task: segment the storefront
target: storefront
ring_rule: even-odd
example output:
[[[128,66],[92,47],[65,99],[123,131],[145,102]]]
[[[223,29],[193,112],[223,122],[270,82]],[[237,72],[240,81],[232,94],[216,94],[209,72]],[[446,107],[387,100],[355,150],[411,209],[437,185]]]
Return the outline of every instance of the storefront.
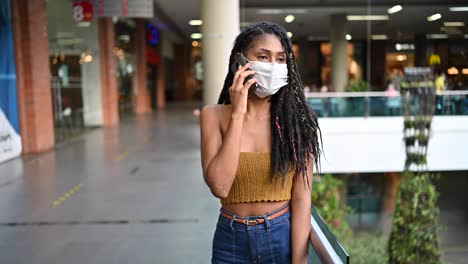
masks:
[[[72,1],[48,0],[47,5],[48,29],[53,103],[55,134],[56,141],[60,141],[83,131],[85,127],[97,126],[102,123],[99,86],[100,78],[98,39],[98,26],[96,20],[84,21],[77,21],[73,14],[74,10]]]

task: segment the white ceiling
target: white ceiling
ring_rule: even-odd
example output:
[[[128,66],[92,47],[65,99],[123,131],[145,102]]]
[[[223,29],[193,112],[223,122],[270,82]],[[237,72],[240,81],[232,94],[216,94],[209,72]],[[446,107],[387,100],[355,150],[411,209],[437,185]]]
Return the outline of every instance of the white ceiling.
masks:
[[[291,0],[287,1],[283,0],[240,0],[240,22],[253,22],[265,20],[279,23],[294,34],[293,39],[304,38],[309,36],[318,37],[328,37],[330,29],[329,18],[331,14],[345,13],[351,15],[366,15],[368,11],[367,0]],[[441,0],[437,1],[431,0],[408,0],[402,1],[372,0],[370,10],[372,15],[387,15],[387,9],[396,4],[402,4],[403,10],[390,16],[390,21],[371,22],[371,34],[387,34],[392,39],[397,40],[414,38],[414,34],[430,34],[443,33],[441,29],[444,21],[451,21],[464,22],[466,26],[461,28],[462,34],[453,37],[463,38],[463,34],[468,34],[468,12],[450,12],[448,7],[459,6],[468,6],[468,0]],[[187,38],[191,33],[200,32],[200,26],[188,26],[188,20],[200,18],[200,0],[185,1],[181,0],[155,0],[156,8],[166,14],[166,22],[172,22]],[[367,22],[348,22],[348,33],[352,35],[354,39],[366,39]],[[305,13],[295,14],[295,20],[289,24],[283,21],[286,14],[258,14],[261,9],[274,9],[278,10],[301,9]],[[438,12],[442,15],[442,19],[432,22],[427,22],[427,17]]]

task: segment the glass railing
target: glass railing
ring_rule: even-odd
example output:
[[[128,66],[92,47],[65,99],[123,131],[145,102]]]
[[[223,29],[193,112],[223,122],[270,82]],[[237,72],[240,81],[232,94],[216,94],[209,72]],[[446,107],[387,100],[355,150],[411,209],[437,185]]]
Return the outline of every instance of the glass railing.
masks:
[[[306,98],[308,103],[319,117],[358,117],[403,116],[403,98],[401,94],[397,92],[392,93],[382,92],[340,92],[334,93],[306,93]],[[446,91],[438,93],[435,97],[434,104],[434,115],[468,115],[468,90],[462,91]],[[417,112],[421,105],[420,100],[417,96],[409,95],[410,105],[409,112]]]

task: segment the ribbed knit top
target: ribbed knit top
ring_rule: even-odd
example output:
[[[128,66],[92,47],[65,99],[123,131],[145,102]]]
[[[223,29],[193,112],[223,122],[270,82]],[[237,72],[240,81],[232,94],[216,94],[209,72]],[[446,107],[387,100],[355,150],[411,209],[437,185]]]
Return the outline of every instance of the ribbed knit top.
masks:
[[[227,198],[221,200],[221,204],[226,204],[250,202],[273,201],[283,201],[291,199],[292,180],[293,176],[290,172],[282,186],[282,179],[271,181],[271,170],[270,166],[271,162],[271,152],[240,152],[239,164],[235,179],[229,193]]]

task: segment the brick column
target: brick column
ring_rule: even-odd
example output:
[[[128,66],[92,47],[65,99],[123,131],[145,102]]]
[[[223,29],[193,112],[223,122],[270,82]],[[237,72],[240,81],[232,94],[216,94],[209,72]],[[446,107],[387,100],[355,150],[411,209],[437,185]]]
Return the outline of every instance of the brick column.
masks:
[[[166,105],[165,86],[165,73],[166,69],[165,68],[163,48],[163,40],[164,36],[162,31],[159,31],[159,36],[158,53],[160,57],[160,60],[157,71],[157,79],[156,96],[157,102],[156,102],[158,110],[159,109],[164,109]]]
[[[148,113],[152,111],[151,106],[151,100],[147,85],[147,70],[146,47],[146,42],[145,21],[141,19],[136,19],[135,50],[136,54],[136,66],[134,78],[134,113]]]
[[[51,89],[51,79],[49,61],[49,46],[47,32],[47,23],[46,0],[15,0],[10,3],[12,3],[12,25],[14,33],[14,38],[17,82],[19,113],[23,153],[35,153],[44,151],[53,148],[54,144],[54,135],[53,112]]]
[[[111,18],[98,18],[98,32],[99,44],[100,64],[101,82],[102,102],[103,126],[115,126],[119,124],[119,114],[118,109],[119,93],[117,85],[116,72],[116,58],[114,53],[115,41],[115,32],[114,25]]]
[[[190,101],[193,93],[193,86],[189,84],[191,77],[191,71],[190,52],[190,48],[185,44],[174,44],[174,76],[176,76],[174,85],[175,87],[175,99],[179,101]]]

